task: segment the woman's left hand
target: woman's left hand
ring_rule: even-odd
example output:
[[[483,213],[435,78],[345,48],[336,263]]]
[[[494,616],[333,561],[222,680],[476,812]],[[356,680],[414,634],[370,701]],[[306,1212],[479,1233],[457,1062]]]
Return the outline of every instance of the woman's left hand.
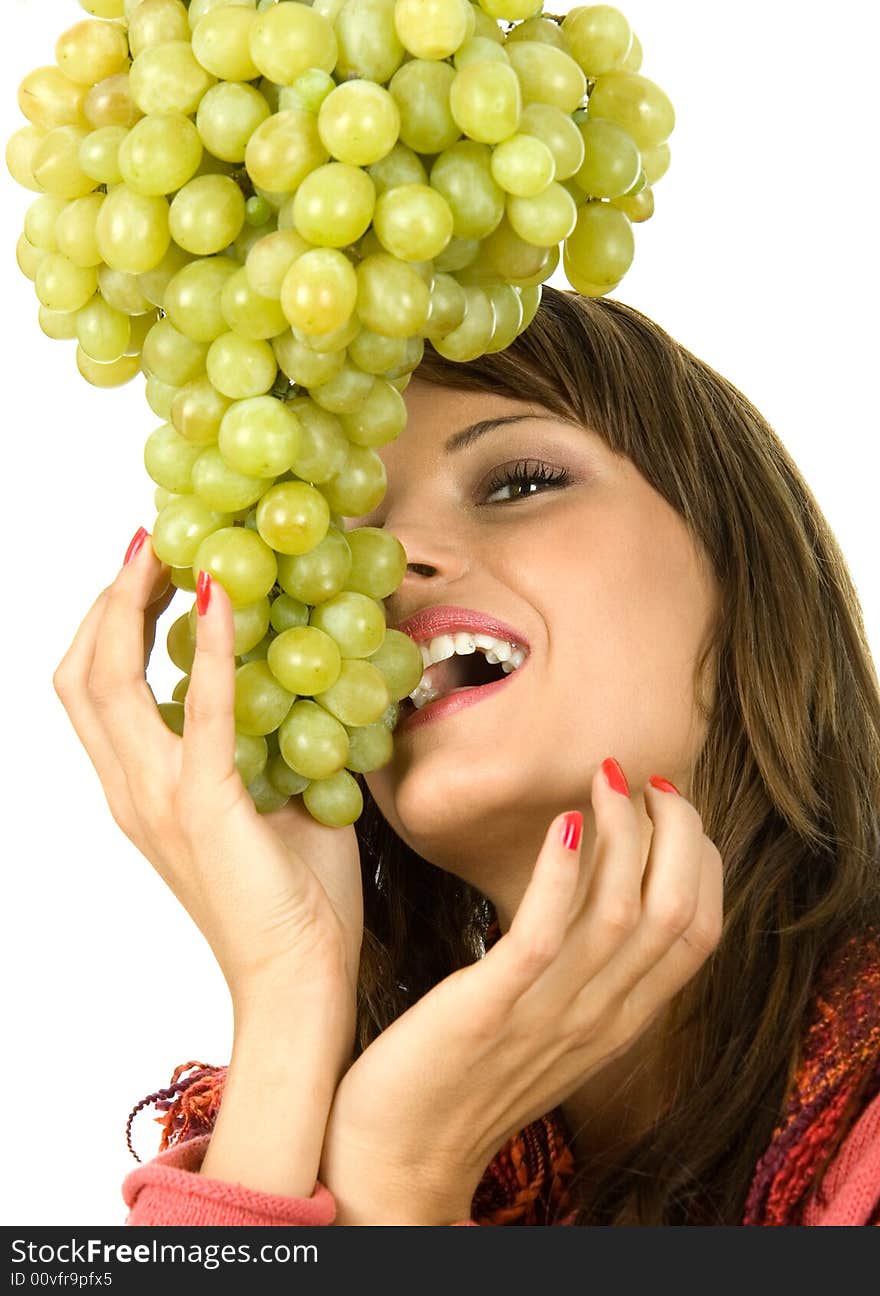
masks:
[[[702,829],[701,816],[686,798],[646,785],[645,806],[654,826],[646,861],[635,804],[609,786],[600,765],[590,785],[597,837],[589,862],[561,843],[562,814],[551,823],[527,888],[507,933],[479,960],[447,977],[392,1023],[355,1061],[339,1083],[327,1127],[318,1179],[334,1193],[338,1225],[448,1224],[469,1219],[472,1197],[493,1155],[518,1131],[565,1100],[592,1076],[626,1051],[707,959],[722,937],[722,858]]]

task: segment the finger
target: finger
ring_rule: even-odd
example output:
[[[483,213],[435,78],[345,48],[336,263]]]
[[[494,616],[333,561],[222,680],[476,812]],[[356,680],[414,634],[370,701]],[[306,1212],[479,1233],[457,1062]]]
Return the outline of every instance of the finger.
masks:
[[[135,781],[143,788],[152,786],[162,767],[157,761],[157,744],[167,751],[174,738],[162,719],[146,681],[144,646],[145,608],[159,578],[161,565],[148,538],[127,565],[123,567],[108,590],[104,615],[94,642],[87,686],[88,696],[112,746],[123,766],[130,785]]]
[[[237,798],[243,787],[234,763],[235,743],[235,687],[234,622],[232,604],[222,585],[203,572],[198,581],[204,592],[199,599],[195,651],[185,701],[181,782],[181,797],[192,805],[192,798],[203,799],[204,789],[210,789],[213,795],[228,790]]]
[[[643,976],[627,997],[626,1010],[634,1021],[646,1021],[687,984],[710,956],[720,942],[723,930],[723,863],[718,849],[708,837],[703,836],[700,860],[697,907],[692,922],[650,972]]]
[[[528,885],[507,933],[489,950],[479,964],[492,979],[499,998],[508,998],[511,1002],[523,995],[557,956],[565,941],[580,872],[583,817],[578,810],[557,817],[551,822]]]
[[[578,919],[584,930],[583,945],[595,968],[603,966],[630,937],[638,925],[642,907],[641,892],[644,852],[641,827],[624,778],[621,783],[618,764],[608,757],[595,771],[591,785],[591,800],[595,824],[595,841],[592,861],[579,895]]]

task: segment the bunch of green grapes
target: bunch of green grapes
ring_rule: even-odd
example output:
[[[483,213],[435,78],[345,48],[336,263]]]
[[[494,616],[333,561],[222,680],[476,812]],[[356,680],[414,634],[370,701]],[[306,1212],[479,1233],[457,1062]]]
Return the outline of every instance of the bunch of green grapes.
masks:
[[[456,362],[505,348],[529,325],[559,259],[574,290],[599,297],[617,286],[634,258],[633,224],[653,214],[653,186],[668,167],[674,110],[663,90],[640,74],[642,48],[622,12],[606,4],[579,6],[562,19],[543,14],[540,0],[117,0],[79,0],[88,15],[58,38],[55,64],[34,70],[21,83],[18,102],[29,122],[8,143],[7,164],[17,182],[41,194],[27,211],[17,261],[36,286],[41,328],[51,338],[75,340],[78,370],[93,385],[110,388],[144,373],[149,406],[162,423],[147,439],[143,461],[156,489],[153,547],[179,589],[192,592],[201,569],[224,585],[235,614],[237,768],[261,813],[301,795],[312,817],[327,825],[351,825],[364,809],[358,776],[390,760],[399,702],[415,689],[424,673],[420,650],[410,637],[386,626],[383,602],[402,582],[407,557],[397,538],[376,528],[346,529],[344,520],[371,512],[383,499],[387,478],[377,448],[394,440],[407,423],[403,392],[429,344]],[[161,714],[180,733],[195,633],[195,605],[168,630],[168,653],[183,675]]]

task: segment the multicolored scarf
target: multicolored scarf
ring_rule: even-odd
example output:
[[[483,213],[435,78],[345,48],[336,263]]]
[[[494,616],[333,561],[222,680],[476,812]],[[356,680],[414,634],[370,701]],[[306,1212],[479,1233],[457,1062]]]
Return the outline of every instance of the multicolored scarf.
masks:
[[[805,1034],[801,1060],[769,1146],[756,1167],[741,1224],[774,1226],[799,1224],[810,1188],[820,1177],[846,1133],[880,1090],[880,935],[871,931],[849,938],[820,975]],[[529,1225],[572,1224],[578,1211],[569,1186],[575,1169],[569,1132],[558,1107],[524,1128],[501,1148],[487,1168],[473,1198],[471,1218],[480,1225]],[[131,1112],[126,1127],[127,1146],[138,1161],[130,1136],[133,1117],[151,1102],[164,1115],[155,1119],[163,1127],[159,1151],[211,1130],[219,1109],[227,1068],[190,1061],[175,1068],[169,1087],[143,1098]],[[486,933],[487,950],[500,934],[496,920]]]

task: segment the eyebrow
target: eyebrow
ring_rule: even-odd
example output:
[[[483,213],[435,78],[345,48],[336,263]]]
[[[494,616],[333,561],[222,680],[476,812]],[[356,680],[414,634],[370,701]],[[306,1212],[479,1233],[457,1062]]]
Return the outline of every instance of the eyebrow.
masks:
[[[484,419],[473,424],[456,433],[446,442],[445,448],[446,454],[452,454],[469,447],[485,434],[499,427],[512,423],[529,420],[540,420],[547,415],[531,414],[517,414]]]

